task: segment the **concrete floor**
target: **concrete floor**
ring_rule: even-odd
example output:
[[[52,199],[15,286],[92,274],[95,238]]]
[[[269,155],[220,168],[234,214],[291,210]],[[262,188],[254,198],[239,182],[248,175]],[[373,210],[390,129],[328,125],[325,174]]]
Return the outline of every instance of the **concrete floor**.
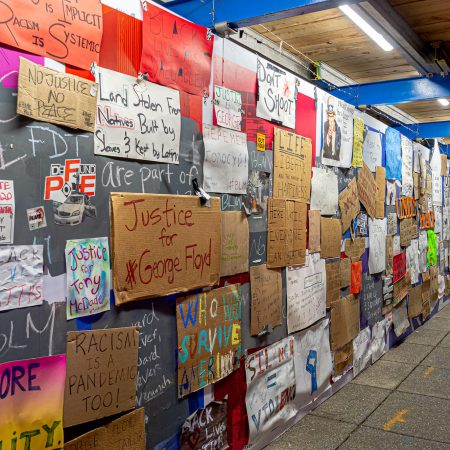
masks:
[[[394,450],[450,450],[450,305],[442,310],[421,327],[396,348],[392,349],[377,362],[312,412],[272,444],[266,448],[270,450],[332,450],[336,449],[349,450],[378,450],[383,449]]]

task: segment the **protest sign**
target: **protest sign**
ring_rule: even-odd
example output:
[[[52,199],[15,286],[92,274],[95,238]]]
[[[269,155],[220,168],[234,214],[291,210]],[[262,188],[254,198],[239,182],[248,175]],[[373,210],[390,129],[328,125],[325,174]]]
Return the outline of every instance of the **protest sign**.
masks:
[[[312,169],[313,173],[311,184],[311,209],[321,211],[321,215],[334,215],[337,213],[339,197],[338,188],[338,177],[333,171],[326,168],[321,168],[315,167]]]
[[[386,351],[386,320],[384,319],[375,324],[372,328],[372,340],[371,344],[372,364],[373,364],[379,359],[383,356]]]
[[[17,113],[38,120],[93,132],[95,122],[97,93],[97,84],[82,78],[65,73],[61,73],[33,63],[24,58],[20,58],[20,66],[17,105]]]
[[[392,319],[395,335],[399,337],[406,332],[410,325],[408,318],[406,299],[403,302],[393,309],[392,314]]]
[[[176,310],[177,318],[178,352],[178,397],[181,398],[206,386],[226,377],[238,367],[241,354],[241,298],[239,285],[230,285],[222,288],[177,299],[177,306]]]
[[[236,194],[244,194],[247,192],[248,176],[248,154],[246,134],[236,131],[204,124],[203,127],[203,138],[205,146],[205,157],[203,166],[204,174],[203,188],[208,192]]]
[[[401,138],[402,160],[402,195],[413,197],[413,189],[414,183],[412,174],[413,172],[413,144],[411,140],[402,135]]]
[[[409,291],[408,298],[408,317],[412,319],[413,318],[419,316],[422,312],[422,284],[414,287]]]
[[[296,122],[296,104],[297,94],[296,77],[270,62],[262,59],[258,58],[257,63],[258,98],[256,110],[256,116],[269,121],[274,121],[279,124],[294,129]]]
[[[348,369],[352,367],[353,363],[353,344],[354,343],[350,342],[338,349],[334,349],[333,352],[334,365],[333,370],[333,376],[337,377],[345,373]]]
[[[341,227],[341,223],[339,219],[321,217],[321,258],[332,258],[340,256],[341,240],[342,234]]]
[[[341,284],[341,288],[345,288],[349,286],[351,281],[351,259],[349,258],[344,258],[340,260],[340,264]]]
[[[15,209],[14,180],[0,180],[0,244],[13,244],[14,240]]]
[[[344,244],[344,252],[346,256],[354,261],[360,258],[364,254],[366,242],[365,238],[357,238],[353,239],[345,239]]]
[[[27,218],[29,226],[30,231],[32,231],[43,228],[47,227],[47,224],[45,210],[43,206],[39,206],[39,207],[27,209]]]
[[[364,370],[369,367],[372,361],[371,348],[371,330],[369,326],[359,332],[353,341],[353,373],[354,377],[355,377]]]
[[[67,370],[64,405],[64,426],[67,427],[95,420],[129,410],[134,408],[136,399],[136,382],[138,366],[139,332],[135,327],[89,331],[68,332],[67,339]]]
[[[369,270],[370,274],[379,273],[386,269],[386,247],[387,225],[387,219],[369,219]]]
[[[0,277],[1,281],[0,300],[0,311],[2,311],[40,305],[43,303],[43,245],[24,245],[22,246],[4,246],[0,247]]]
[[[337,261],[331,262],[326,263],[325,267],[326,269],[326,307],[330,309],[332,302],[339,300],[340,296],[341,282],[341,261]]]
[[[67,241],[65,251],[66,259],[67,281],[67,320],[91,315],[110,310],[110,258],[109,253],[108,238],[104,238],[98,238],[74,240]]]
[[[388,213],[387,216],[387,234],[391,236],[397,234],[397,228],[398,230],[397,221],[397,214],[395,213]]]
[[[368,214],[373,218],[377,217],[376,216],[376,210],[377,188],[377,184],[373,175],[370,171],[367,165],[363,164],[363,166],[358,172],[358,189],[359,199],[366,209]]]
[[[66,359],[65,354],[47,357],[10,362],[0,365],[1,394],[0,399],[0,449],[23,450],[62,449],[64,444],[63,417],[64,388],[66,368],[65,363]]]
[[[388,127],[386,131],[386,178],[389,180],[402,180],[402,170],[401,147],[401,135],[396,129]]]
[[[353,149],[353,154],[352,167],[362,167],[363,163],[363,152],[364,130],[364,120],[354,115],[353,119],[354,121]]]
[[[353,294],[358,294],[361,292],[362,286],[362,261],[351,262],[351,274],[350,293]]]
[[[103,29],[102,18],[102,6],[100,1],[84,0],[79,0],[75,3],[60,2],[49,0],[44,7],[42,3],[23,0],[8,0],[8,2],[2,2],[2,26],[0,26],[0,42],[27,51],[84,69],[90,69],[92,62],[98,63]]]
[[[310,210],[308,211],[309,217],[309,227],[308,231],[309,241],[308,249],[310,253],[320,252],[320,231],[321,217],[320,211]]]
[[[352,295],[350,295],[334,303],[331,310],[331,347],[333,350],[341,347],[348,343],[356,337],[360,330],[360,301]]]
[[[249,260],[249,242],[248,244],[249,228],[248,221],[245,213],[233,211],[222,212],[222,244],[220,274],[221,277],[234,275],[241,273],[248,272]]]
[[[411,288],[411,276],[408,270],[406,272],[405,276],[398,281],[394,283],[393,296],[394,306],[398,305],[408,294],[408,293]]]
[[[406,252],[403,251],[393,256],[393,282],[395,283],[406,275]]]
[[[211,67],[214,39],[214,34],[208,33],[207,29],[159,7],[154,4],[147,3],[147,7],[144,11],[142,31],[143,49],[141,61],[141,72],[148,74],[149,81],[184,91],[190,94],[202,96],[209,93],[211,73]]]
[[[242,102],[241,93],[216,85],[214,88],[214,109],[216,121],[218,126],[238,131],[241,131],[242,121]]]
[[[375,218],[385,218],[384,209],[385,211],[384,204],[385,199],[386,181],[386,172],[384,167],[376,166],[376,173],[375,178],[377,186],[376,197],[376,211]]]
[[[181,127],[180,99],[179,92],[144,80],[138,80],[134,77],[102,68],[97,68],[98,94],[95,133],[95,154],[126,159],[133,159],[178,164]]]
[[[288,267],[286,271],[287,313],[287,318],[288,332],[290,333],[304,329],[326,315],[326,273],[325,260],[321,259],[319,254],[308,255],[306,267]]]
[[[199,287],[212,286],[218,283],[220,270],[221,224],[220,198],[211,198],[211,208],[201,206],[199,198],[192,196],[179,196],[148,194],[111,193],[111,239],[113,262],[113,279],[116,305],[135,300],[161,296],[177,292],[185,292]]]
[[[377,167],[382,165],[382,134],[377,131],[368,130],[364,140],[363,149],[363,157],[364,163],[368,166],[370,171],[375,172]]]
[[[274,268],[285,267],[289,265],[303,265],[305,262],[306,246],[306,223],[307,207],[305,203],[299,201],[269,198],[267,251],[267,268]]]
[[[268,269],[264,263],[263,265],[253,266],[250,269],[251,308],[251,325],[250,327],[252,336],[267,332],[271,329],[282,324],[282,281],[281,270],[276,270]]]
[[[419,254],[418,239],[413,239],[410,246],[406,250],[406,266],[411,275],[411,284],[415,284],[419,282],[419,275],[420,271],[419,262]]]
[[[382,310],[383,300],[382,283],[381,278],[364,273],[363,276],[363,292],[361,298],[361,310],[362,316],[370,326],[374,326],[378,321],[382,320]]]
[[[312,140],[278,128],[274,128],[274,150],[273,197],[298,200],[309,203],[310,199],[311,183],[312,147]]]
[[[358,186],[355,178],[352,178],[351,182],[348,185],[339,195],[339,205],[341,213],[342,232],[345,233],[350,226],[353,219],[355,219],[360,211],[360,208],[358,192]]]

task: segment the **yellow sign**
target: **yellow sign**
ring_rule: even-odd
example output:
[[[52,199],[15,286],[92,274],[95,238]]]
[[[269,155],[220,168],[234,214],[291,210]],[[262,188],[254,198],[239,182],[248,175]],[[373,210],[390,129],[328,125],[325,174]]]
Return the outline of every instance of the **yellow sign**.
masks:
[[[265,152],[266,148],[265,142],[266,140],[266,138],[264,134],[257,133],[257,149],[258,151]]]

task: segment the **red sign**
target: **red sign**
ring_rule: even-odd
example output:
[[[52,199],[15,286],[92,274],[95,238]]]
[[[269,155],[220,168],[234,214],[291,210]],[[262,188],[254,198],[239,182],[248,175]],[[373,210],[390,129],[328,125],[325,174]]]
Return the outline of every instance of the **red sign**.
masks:
[[[406,252],[401,252],[393,257],[393,282],[395,283],[401,279],[406,275]]]
[[[209,93],[213,44],[213,37],[206,28],[196,25],[148,3],[147,4],[147,11],[144,11],[143,33],[143,50],[141,64],[141,72],[148,73],[149,81],[181,90],[194,95],[203,95],[205,91]]]

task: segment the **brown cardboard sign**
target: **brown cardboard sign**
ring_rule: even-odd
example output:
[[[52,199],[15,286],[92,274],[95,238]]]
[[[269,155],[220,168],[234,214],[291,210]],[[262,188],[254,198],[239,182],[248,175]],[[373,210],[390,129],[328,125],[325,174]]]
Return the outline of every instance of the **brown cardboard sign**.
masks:
[[[398,281],[394,284],[393,294],[394,306],[398,305],[408,294],[408,293],[411,288],[411,275],[409,271],[407,271],[404,277],[403,277]]]
[[[419,316],[422,312],[422,284],[414,287],[409,291],[408,298],[408,317],[412,319],[413,318]]]
[[[388,235],[387,237],[386,235],[386,274],[390,276],[391,275],[393,274],[393,236]]]
[[[375,178],[377,187],[376,198],[376,217],[381,219],[385,217],[384,214],[384,209],[386,182],[386,169],[380,166],[376,166],[376,171]]]
[[[222,248],[221,257],[220,276],[223,277],[248,272],[249,266],[249,227],[248,220],[244,212],[239,212],[232,211],[228,212],[222,212]]]
[[[360,330],[360,301],[352,295],[350,295],[334,303],[333,303],[331,311],[331,347],[333,350],[342,347],[356,337]]]
[[[415,218],[408,218],[400,221],[400,243],[402,247],[407,247],[411,244],[411,240],[418,237],[418,231],[417,222]]]
[[[430,280],[430,284],[429,299],[430,303],[435,302],[438,298],[438,291],[439,287],[438,276],[438,267],[437,265],[429,268]]]
[[[291,265],[304,265],[306,253],[306,222],[307,208],[306,203],[290,200],[269,198],[268,205],[268,227],[267,250],[267,268],[279,268]]]
[[[334,356],[334,376],[338,376],[342,374],[346,368],[353,364],[353,344],[354,343],[350,342],[341,348],[337,349],[333,352]]]
[[[221,222],[220,199],[215,197],[210,199],[211,207],[202,206],[198,197],[192,196],[120,193],[111,193],[111,235],[113,263],[113,280],[116,304],[121,304],[135,300],[159,297],[178,292],[186,292],[193,289],[218,284],[220,276],[220,259],[222,235],[221,230]]]
[[[441,159],[441,171],[440,175],[442,176],[446,176],[448,175],[447,160],[447,156],[446,154],[442,154],[440,155]]]
[[[362,168],[359,169],[358,174],[358,189],[359,199],[366,209],[367,213],[373,218],[377,217],[376,216],[376,208],[377,188],[377,184],[373,175],[367,165],[364,163]]]
[[[95,420],[135,408],[136,388],[139,341],[139,330],[135,327],[122,328],[88,331],[68,332],[67,339],[67,369],[64,406],[64,425],[67,427]]]
[[[345,189],[340,193],[339,198],[339,205],[341,213],[342,233],[344,233],[350,227],[352,219],[355,219],[360,211],[360,206],[358,192],[358,186],[355,178],[353,178]]]
[[[309,213],[309,252],[312,253],[320,252],[321,247],[320,246],[320,234],[321,226],[320,228],[321,218],[321,212],[316,210],[310,210]]]
[[[93,132],[95,128],[95,121],[97,97],[97,84],[86,79],[66,73],[61,73],[34,63],[24,58],[20,58],[17,106],[17,113],[38,120]]]
[[[340,257],[341,244],[342,232],[341,227],[341,223],[339,219],[321,217],[321,258],[325,259],[328,258],[336,258]]]
[[[141,408],[126,414],[102,427],[93,430],[71,441],[64,444],[64,450],[110,450],[114,449],[131,450],[145,450],[146,446],[145,419],[144,408]]]
[[[365,238],[358,238],[354,239],[346,239],[344,243],[344,249],[345,255],[355,261],[359,259],[364,254],[365,250],[365,245],[366,243]]]
[[[334,262],[329,262],[325,264],[326,272],[326,307],[330,308],[332,303],[339,300],[340,295],[341,283],[341,264],[339,260]]]
[[[204,408],[198,409],[186,419],[184,423],[181,427],[180,450],[207,449],[215,449],[219,450],[228,448],[227,435],[227,400],[221,402],[215,401],[211,402]]]
[[[282,277],[280,269],[268,269],[264,263],[263,265],[254,266],[250,268],[251,308],[251,335],[254,336],[264,332],[270,326],[274,328],[282,323]]]
[[[239,285],[230,285],[210,291],[178,298],[176,308],[178,344],[178,397],[182,398],[192,392],[198,391],[207,385],[212,384],[232,373],[239,365],[241,346],[241,298]]]
[[[274,149],[273,198],[281,198],[301,201],[308,204],[310,200],[311,182],[312,150],[312,143],[310,139],[301,136],[279,128],[274,128]]]
[[[430,280],[429,278],[427,279],[423,279],[422,282],[422,305],[430,301]]]
[[[415,200],[419,200],[420,198],[420,174],[415,172],[413,174],[413,182],[414,194],[414,198]]]
[[[431,303],[432,302],[428,301],[423,304],[422,315],[422,320],[427,320],[431,313]]]
[[[350,286],[351,278],[351,259],[349,258],[343,258],[345,259],[341,259],[340,263],[341,279],[341,288],[345,288],[349,286]]]

